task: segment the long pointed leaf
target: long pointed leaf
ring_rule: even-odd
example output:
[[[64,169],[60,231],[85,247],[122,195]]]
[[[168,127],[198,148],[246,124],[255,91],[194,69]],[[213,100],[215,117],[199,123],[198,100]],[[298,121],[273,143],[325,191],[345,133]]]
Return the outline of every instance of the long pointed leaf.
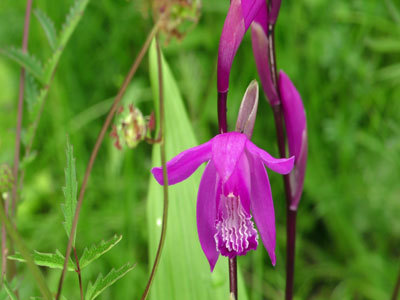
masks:
[[[62,210],[65,217],[65,221],[63,224],[65,229],[68,236],[69,237],[71,229],[76,207],[77,201],[77,185],[75,165],[75,159],[73,156],[73,148],[67,139],[66,153],[67,161],[67,166],[65,170],[65,177],[66,185],[63,189],[64,196],[65,198],[65,202],[62,206]],[[72,242],[75,246],[75,235]]]

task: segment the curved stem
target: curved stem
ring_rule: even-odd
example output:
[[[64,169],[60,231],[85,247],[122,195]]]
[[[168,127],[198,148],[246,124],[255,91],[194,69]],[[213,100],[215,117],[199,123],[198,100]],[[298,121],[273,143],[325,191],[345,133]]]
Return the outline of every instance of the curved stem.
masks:
[[[167,227],[168,213],[168,181],[166,165],[165,144],[165,111],[164,107],[163,84],[162,61],[160,48],[159,43],[156,37],[157,60],[158,70],[159,101],[160,115],[160,136],[161,140],[160,147],[161,161],[163,172],[163,178],[164,182],[163,189],[163,216],[162,223],[161,234],[157,251],[151,273],[145,289],[141,299],[142,300],[146,299],[147,297],[156,273],[158,267],[162,252],[165,241]]]
[[[147,38],[143,46],[130,69],[130,70],[121,87],[108,114],[96,141],[95,145],[92,151],[82,184],[79,195],[76,208],[66,252],[63,269],[60,278],[56,296],[56,300],[60,299],[61,292],[69,257],[70,257],[72,245],[72,241],[75,234],[80,212],[81,209],[88,180],[98,152],[107,130],[117,109],[118,105],[122,98],[132,78],[139,66],[151,42],[159,28],[159,23],[156,23]]]

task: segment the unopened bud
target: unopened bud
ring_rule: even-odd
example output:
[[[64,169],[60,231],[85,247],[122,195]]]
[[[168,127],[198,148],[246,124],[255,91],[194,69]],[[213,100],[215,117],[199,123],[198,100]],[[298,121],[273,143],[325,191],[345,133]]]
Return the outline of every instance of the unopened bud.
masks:
[[[130,104],[128,108],[128,112],[125,113],[122,107],[118,112],[118,114],[121,115],[118,119],[115,126],[113,124],[112,130],[110,136],[115,139],[114,145],[120,150],[125,146],[132,148],[136,147],[138,143],[145,139],[146,135],[148,131],[148,120],[143,115],[139,109]]]
[[[153,3],[153,9],[155,17],[162,20],[161,25],[161,30],[166,33],[167,37],[167,42],[173,37],[178,39],[182,39],[191,28],[196,24],[200,16],[201,0],[154,0]]]

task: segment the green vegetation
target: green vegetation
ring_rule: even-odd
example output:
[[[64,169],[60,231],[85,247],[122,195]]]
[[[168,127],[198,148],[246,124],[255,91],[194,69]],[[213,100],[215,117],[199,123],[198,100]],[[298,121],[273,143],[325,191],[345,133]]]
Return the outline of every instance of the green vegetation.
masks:
[[[301,94],[306,108],[308,125],[309,155],[304,195],[299,206],[295,283],[295,299],[390,299],[400,266],[400,189],[398,172],[400,168],[400,7],[395,1],[292,0],[283,2],[276,29],[278,67],[285,70]],[[51,291],[56,292],[68,240],[63,228],[63,223],[69,235],[76,199],[93,146],[112,102],[153,25],[148,1],[79,1],[66,26],[62,27],[73,1],[34,1],[29,36],[29,56],[20,53],[26,2],[3,0],[0,6],[0,163],[13,164],[20,64],[25,65],[30,73],[27,78],[22,138],[21,169],[26,173],[14,222],[27,247],[36,253],[31,256],[37,264],[52,267],[41,268]],[[109,136],[110,128],[101,147],[88,184],[77,228],[75,247],[81,260],[83,288],[88,299],[139,299],[146,284],[159,237],[158,219],[162,210],[162,190],[150,177],[150,167],[159,164],[159,148],[142,142],[135,149],[117,150]],[[217,133],[216,93],[216,62],[219,37],[230,1],[203,0],[199,21],[180,42],[174,37],[161,46],[171,72],[166,79],[166,146],[168,159],[197,142],[204,142]],[[222,256],[212,276],[196,236],[195,201],[201,170],[179,187],[170,187],[170,212],[166,245],[150,296],[154,299],[164,299],[160,292],[165,291],[166,299],[218,299],[227,299],[227,262]],[[263,246],[238,259],[243,281],[238,290],[252,300],[283,299],[285,283],[285,201],[281,176],[270,172],[277,222],[277,265],[273,269]],[[242,96],[248,84],[257,76],[249,35],[247,33],[233,64],[228,102],[228,125],[233,130]],[[134,103],[146,116],[156,109],[156,65],[146,56],[122,99],[123,104]],[[254,143],[278,156],[272,109],[261,95],[253,136]],[[17,279],[11,280],[9,286],[18,288],[20,300],[41,294],[21,255],[15,253]],[[62,290],[66,299],[81,299],[73,254]],[[32,125],[44,100],[44,108],[30,155],[24,158],[32,133]],[[16,296],[8,289],[0,291],[0,299]],[[200,280],[194,270],[202,271]]]

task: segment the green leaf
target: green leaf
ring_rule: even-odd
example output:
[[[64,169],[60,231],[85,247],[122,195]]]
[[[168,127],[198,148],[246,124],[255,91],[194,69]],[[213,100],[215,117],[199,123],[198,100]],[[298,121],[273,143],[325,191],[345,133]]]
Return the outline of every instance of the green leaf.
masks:
[[[2,49],[0,53],[4,54],[17,63],[22,67],[23,67],[39,81],[43,83],[44,83],[44,73],[42,65],[40,61],[32,55],[28,53],[24,53],[21,49],[11,48],[7,49]]]
[[[101,273],[93,285],[90,281],[89,283],[85,297],[85,300],[92,300],[99,296],[106,288],[110,286],[134,268],[134,265],[128,263],[122,267],[118,270],[112,269],[104,278]]]
[[[377,38],[373,39],[371,38],[366,40],[366,42],[367,46],[371,48],[374,51],[384,53],[393,53],[400,52],[400,40],[395,38]]]
[[[3,285],[8,295],[11,300],[18,300],[17,296],[15,294],[5,278],[4,277]]]
[[[72,6],[71,7],[64,23],[62,26],[62,30],[61,30],[59,42],[59,46],[62,46],[66,44],[75,29],[84,13],[86,7],[89,2],[89,0],[76,0]]]
[[[75,159],[73,156],[73,148],[67,139],[66,153],[67,161],[67,166],[65,170],[65,177],[66,185],[63,189],[64,196],[65,198],[65,202],[62,206],[62,210],[65,218],[65,222],[63,224],[65,229],[68,236],[69,237],[71,230],[77,202],[77,185],[75,163]],[[75,243],[75,235],[72,241],[74,247]]]
[[[61,56],[62,52],[70,38],[80,21],[83,15],[89,0],[76,0],[71,7],[67,16],[65,22],[62,26],[58,39],[57,47],[50,58],[45,65],[44,70],[44,77],[46,82],[49,82],[51,79]]]
[[[34,13],[41,25],[43,29],[44,30],[50,45],[53,50],[55,50],[57,46],[57,34],[56,29],[52,20],[42,11],[38,9],[34,9]]]
[[[149,296],[153,299],[172,299],[176,300],[197,299],[229,299],[229,281],[227,269],[227,259],[221,256],[212,274],[208,262],[201,248],[198,238],[196,220],[196,206],[197,192],[204,167],[201,168],[184,181],[174,186],[169,189],[169,208],[168,229],[163,251],[157,273]],[[177,84],[167,63],[163,60],[163,80],[165,108],[165,139],[166,157],[168,161],[180,152],[194,146],[198,145],[181,96]],[[163,195],[162,188],[151,175],[148,191],[147,214],[149,234],[149,257],[150,267],[154,260],[160,238],[163,202]],[[156,50],[154,44],[150,48],[149,63],[151,84],[155,101],[155,106],[158,107],[158,74]],[[154,145],[152,156],[152,166],[160,166],[160,145]],[[247,298],[244,285],[239,272],[239,298],[243,300]]]
[[[80,268],[82,269],[84,268],[99,257],[107,252],[120,242],[122,238],[122,235],[113,235],[115,236],[111,239],[107,241],[101,241],[99,244],[90,246],[89,248],[85,248],[83,254],[80,259]]]
[[[36,251],[35,250],[32,257],[36,265],[48,267],[50,268],[61,269],[63,268],[64,262],[65,257],[61,254],[59,250],[56,250],[56,253],[43,253]],[[22,262],[26,262],[26,261],[20,253],[15,253],[14,255],[8,256],[8,259],[14,260]],[[69,271],[73,271],[75,270],[75,266],[71,259],[69,259],[68,265],[67,267]]]

